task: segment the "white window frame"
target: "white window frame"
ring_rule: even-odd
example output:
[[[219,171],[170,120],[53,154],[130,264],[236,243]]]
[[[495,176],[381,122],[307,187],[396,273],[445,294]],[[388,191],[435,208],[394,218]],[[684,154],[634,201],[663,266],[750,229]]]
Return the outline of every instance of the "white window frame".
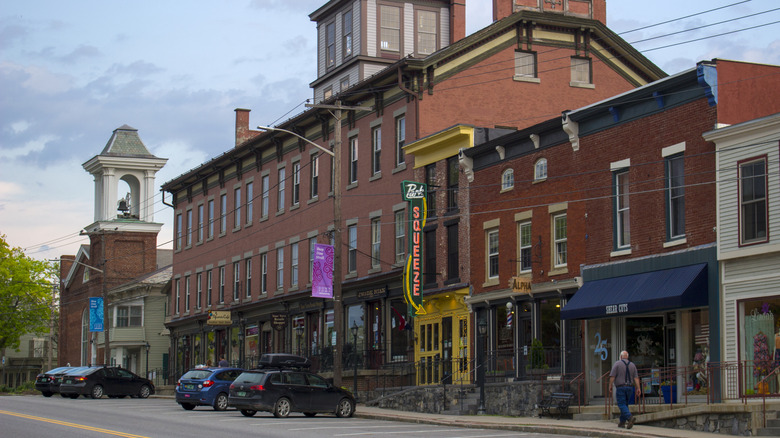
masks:
[[[205,216],[205,208],[203,204],[198,204],[198,228],[197,239],[198,243],[202,243],[204,239]]]
[[[380,218],[371,218],[371,256],[372,268],[379,268],[381,260],[381,223]]]
[[[277,290],[283,289],[284,285],[284,247],[279,247],[276,252],[277,258],[277,276],[276,280],[277,284]]]
[[[357,271],[357,225],[348,225],[348,272],[352,273]]]
[[[245,289],[246,295],[245,295],[247,299],[251,299],[251,291],[252,269],[252,259],[248,257],[245,261],[245,272],[246,270],[245,279]]]
[[[318,188],[319,170],[319,155],[317,154],[312,156],[310,167],[311,176],[310,183],[310,199],[318,198],[318,194],[319,186]]]
[[[195,308],[197,309],[201,309],[202,303],[202,273],[197,273],[196,276],[196,299]]]
[[[420,56],[426,56],[438,51],[439,42],[438,38],[439,14],[433,11],[429,10],[418,9],[416,16],[416,32],[417,36],[416,45],[416,53]],[[432,27],[430,24],[432,20]]]
[[[372,135],[372,175],[376,175],[381,173],[381,126],[377,126],[371,129]]]
[[[504,170],[501,176],[501,191],[511,190],[514,186],[514,172],[512,168]]]
[[[291,247],[291,283],[291,287],[297,287],[299,283],[299,242],[295,242],[290,245]]]
[[[553,244],[554,258],[553,262],[555,268],[563,268],[567,267],[568,256],[567,255],[567,212],[556,214],[552,217],[553,234]],[[564,220],[563,233],[560,233],[561,229],[559,226],[559,220]]]
[[[614,218],[615,228],[615,248],[619,250],[622,249],[627,249],[631,247],[630,230],[631,232],[630,221],[630,186],[629,169],[625,168],[614,172],[614,185],[615,195],[614,208],[615,214]]]
[[[234,229],[238,229],[242,226],[241,222],[242,218],[241,214],[242,202],[242,194],[241,187],[235,187],[234,190]]]
[[[301,167],[300,162],[294,162],[293,165],[293,177],[292,200],[292,205],[295,206],[299,205],[300,201],[300,177]]]
[[[487,230],[486,231],[486,238],[485,242],[486,254],[486,278],[489,280],[499,278],[499,228],[492,228]]]
[[[539,181],[547,179],[548,172],[547,159],[545,158],[540,158],[535,162],[534,167],[534,181]]]
[[[278,180],[278,190],[277,207],[277,211],[280,212],[284,211],[285,201],[285,189],[286,171],[286,167],[282,167],[277,170]]]
[[[234,280],[233,297],[233,301],[238,301],[240,294],[240,278],[241,280],[240,271],[240,262],[237,261],[233,263]]]
[[[401,53],[402,35],[402,21],[403,15],[400,7],[396,6],[380,5],[379,10],[380,15],[379,20],[379,47],[380,51],[393,52]],[[394,23],[393,18],[398,18]]]
[[[395,263],[401,263],[405,261],[406,251],[406,210],[399,210],[394,212],[395,220]]]
[[[220,234],[226,233],[227,215],[227,194],[220,194]]]
[[[265,252],[260,255],[261,274],[260,293],[262,295],[267,294],[268,290],[268,254],[269,253]]]
[[[766,155],[748,159],[738,162],[739,181],[738,190],[739,216],[739,245],[749,245],[767,242],[769,234],[769,221],[768,210],[769,206],[768,191],[768,172],[767,168],[768,158]],[[747,227],[746,222],[747,218],[746,211],[750,208],[754,210],[763,203],[763,209],[760,215],[763,219],[764,228],[760,231],[756,231],[755,236],[746,236]],[[749,199],[745,199],[746,195],[745,184],[748,178],[755,180],[760,178],[761,190],[764,193],[762,197],[754,196]],[[762,164],[762,175],[754,174],[751,176],[744,176],[744,171],[749,167],[758,164]],[[756,193],[756,184],[754,183],[751,192]],[[760,216],[754,213],[753,217],[757,218]]]
[[[357,171],[358,173],[358,155],[359,151],[358,146],[358,137],[354,136],[349,139],[349,158],[350,162],[349,173],[349,183],[352,184],[356,183],[358,180]]]
[[[261,218],[265,218],[269,216],[270,200],[270,176],[267,174],[261,177],[261,187],[262,191],[261,198]]]
[[[406,132],[405,121],[405,115],[401,115],[395,119],[395,130],[396,138],[395,136],[396,160],[396,167],[401,165],[405,163],[405,154],[403,148],[405,145]]]
[[[246,185],[246,223],[250,225],[253,221],[253,200],[254,196],[253,193],[253,182],[248,182]]]
[[[532,230],[531,221],[526,221],[518,223],[518,265],[520,273],[524,273],[531,272],[533,263],[532,261],[533,239],[531,232]],[[528,265],[524,267],[524,252],[527,252]]]

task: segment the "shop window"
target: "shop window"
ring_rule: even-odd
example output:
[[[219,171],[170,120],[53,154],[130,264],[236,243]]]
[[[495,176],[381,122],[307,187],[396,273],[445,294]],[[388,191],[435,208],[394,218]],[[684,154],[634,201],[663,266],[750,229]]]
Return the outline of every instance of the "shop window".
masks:
[[[774,361],[774,357],[778,355],[776,351],[776,336],[780,336],[780,297],[774,296],[745,302],[741,316],[743,322],[740,326],[742,330],[741,342],[742,350],[740,356],[746,361],[747,368],[744,374],[746,392],[748,395],[762,392],[772,387],[761,388],[757,386],[777,365]]]
[[[413,322],[406,319],[407,311],[407,303],[403,300],[398,299],[391,301],[391,317],[390,324],[392,329],[390,339],[390,361],[395,362],[404,362],[409,360],[409,350],[410,346],[409,339],[409,334],[412,333],[412,326]]]
[[[549,298],[540,300],[540,339],[545,349],[545,360],[547,365],[551,368],[559,368],[561,365],[561,320],[560,316],[561,300],[556,298]]]

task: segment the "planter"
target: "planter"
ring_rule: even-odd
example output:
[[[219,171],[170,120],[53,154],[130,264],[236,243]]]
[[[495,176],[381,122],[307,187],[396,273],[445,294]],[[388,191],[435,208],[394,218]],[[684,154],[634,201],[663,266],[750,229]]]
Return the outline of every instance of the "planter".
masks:
[[[677,388],[676,384],[671,386],[661,386],[661,390],[665,405],[666,404],[677,403]]]

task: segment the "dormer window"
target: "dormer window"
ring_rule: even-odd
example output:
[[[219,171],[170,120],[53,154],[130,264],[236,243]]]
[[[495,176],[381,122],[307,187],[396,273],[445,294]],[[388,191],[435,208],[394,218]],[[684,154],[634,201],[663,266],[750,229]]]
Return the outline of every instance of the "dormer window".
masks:
[[[353,19],[353,15],[351,9],[343,14],[343,57],[347,58],[351,56],[353,51],[353,40],[352,29],[353,25],[352,21]]]
[[[335,54],[336,56],[335,41],[335,23],[330,23],[326,25],[326,36],[327,58],[327,67],[329,68],[335,66],[336,61]]]
[[[542,158],[537,160],[535,164],[534,171],[534,180],[536,181],[545,180],[547,177],[547,162],[546,158]]]
[[[400,52],[400,33],[401,29],[400,14],[400,8],[395,6],[390,6],[382,5],[380,8],[380,51]]]

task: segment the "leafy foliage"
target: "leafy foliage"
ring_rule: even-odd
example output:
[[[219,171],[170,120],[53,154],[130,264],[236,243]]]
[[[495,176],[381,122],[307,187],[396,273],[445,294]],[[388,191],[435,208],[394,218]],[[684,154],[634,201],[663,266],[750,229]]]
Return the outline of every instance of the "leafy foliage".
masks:
[[[529,367],[532,369],[546,369],[550,367],[546,363],[545,355],[545,351],[541,340],[535,337],[532,341],[531,346],[530,356],[531,356]]]
[[[56,270],[53,263],[33,259],[26,256],[20,248],[11,248],[6,241],[6,235],[0,235],[0,349],[7,348],[18,349],[21,336],[28,333],[41,334],[48,332],[53,302]]]

